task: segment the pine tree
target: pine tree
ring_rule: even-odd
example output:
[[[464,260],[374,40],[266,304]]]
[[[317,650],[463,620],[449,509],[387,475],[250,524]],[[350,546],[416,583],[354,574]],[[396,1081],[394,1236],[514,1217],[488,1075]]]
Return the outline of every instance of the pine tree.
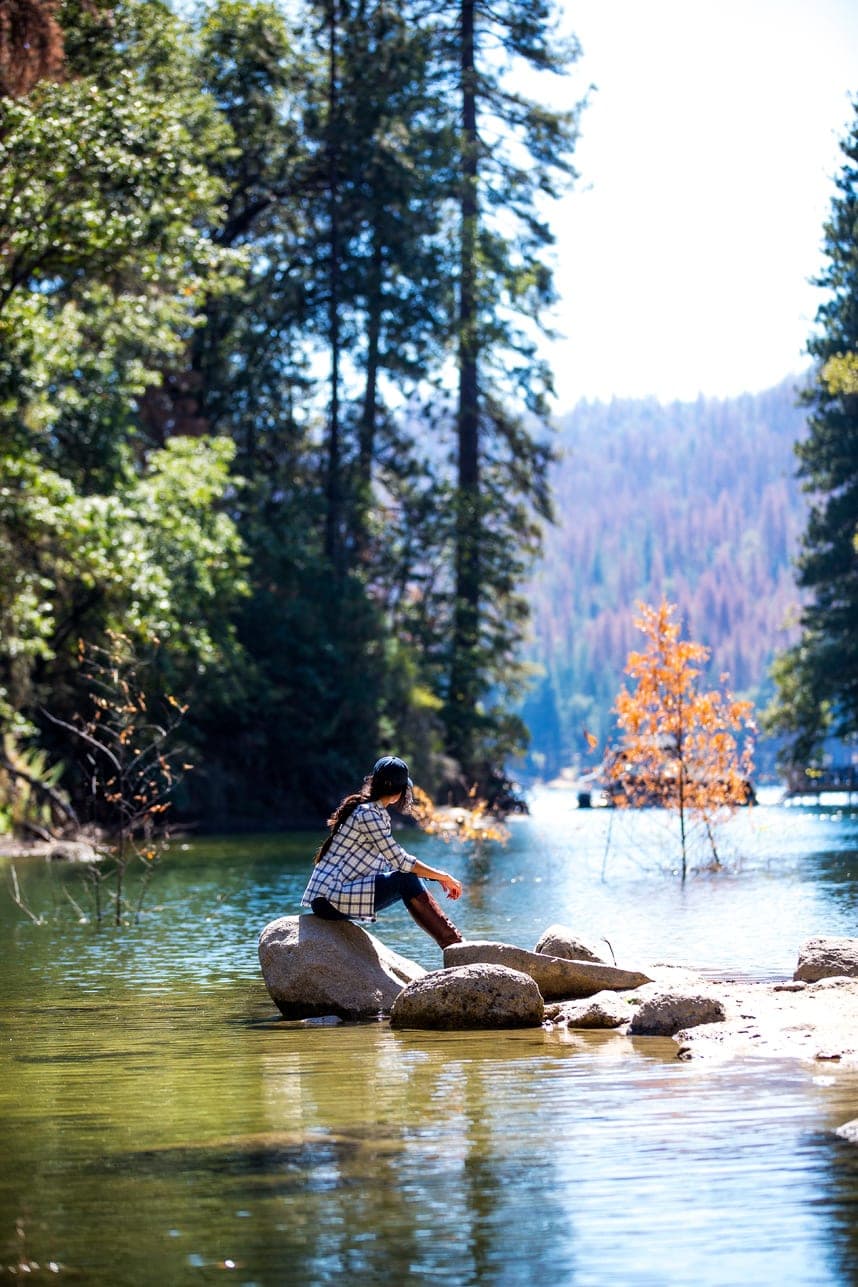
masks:
[[[789,760],[802,764],[819,755],[827,731],[846,738],[858,733],[858,491],[858,392],[854,380],[855,355],[858,351],[858,99],[855,103],[856,119],[841,146],[845,161],[838,178],[824,241],[827,264],[817,283],[829,293],[817,314],[817,331],[807,345],[818,364],[814,382],[805,399],[810,409],[807,438],[798,444],[799,471],[811,503],[798,566],[798,583],[809,595],[801,617],[802,634],[798,643],[779,658],[774,671],[779,696],[768,720],[769,726],[790,735]]]
[[[224,150],[216,169],[227,193],[227,217],[214,239],[248,254],[248,272],[228,299],[212,301],[205,329],[195,337],[191,378],[204,422],[237,441],[236,473],[243,479],[234,502],[250,557],[253,592],[242,614],[240,632],[255,669],[229,709],[204,711],[216,760],[238,745],[256,783],[266,783],[265,809],[274,808],[312,781],[318,807],[328,812],[330,784],[355,775],[380,738],[402,750],[432,744],[432,691],[399,607],[411,601],[412,580],[436,554],[438,490],[413,444],[423,426],[391,409],[443,354],[450,273],[443,271],[443,186],[449,187],[451,144],[441,108],[428,91],[430,36],[385,1],[324,0],[309,6],[298,44],[275,7],[256,0],[219,0],[202,25],[201,75],[233,131],[234,147]]]
[[[541,429],[551,391],[551,374],[537,356],[536,340],[545,308],[553,302],[552,277],[545,257],[553,237],[541,213],[546,198],[556,196],[560,182],[573,173],[570,159],[576,132],[577,111],[553,111],[511,88],[511,72],[525,68],[562,74],[577,54],[576,48],[557,39],[554,5],[548,0],[525,6],[509,1],[491,6],[482,0],[461,0],[455,7],[456,24],[441,47],[451,64],[454,53],[460,127],[458,191],[457,350],[458,386],[455,414],[454,601],[445,712],[447,748],[469,777],[479,777],[521,743],[524,729],[504,711],[504,695],[514,691],[520,675],[514,663],[527,612],[517,591],[526,565],[539,546],[538,518],[550,513],[545,475],[550,453]]]
[[[441,221],[450,184],[451,138],[442,110],[429,85],[431,32],[386,0],[316,0],[307,7],[316,20],[306,26],[307,64],[314,69],[308,80],[305,126],[309,158],[302,180],[311,226],[305,257],[314,266],[308,292],[308,329],[328,362],[325,438],[325,553],[340,575],[366,560],[382,434],[397,439],[396,420],[388,404],[390,394],[398,404],[441,358],[448,332],[443,305],[450,291]]]

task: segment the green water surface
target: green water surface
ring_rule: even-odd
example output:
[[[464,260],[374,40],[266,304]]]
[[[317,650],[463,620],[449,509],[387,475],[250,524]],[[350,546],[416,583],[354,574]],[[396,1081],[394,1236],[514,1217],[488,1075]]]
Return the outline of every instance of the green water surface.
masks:
[[[34,926],[3,898],[0,1069],[0,1276],[102,1284],[382,1282],[632,1284],[852,1283],[858,1281],[858,1152],[835,1137],[834,1128],[858,1114],[858,1073],[832,1066],[762,1060],[720,1065],[678,1061],[672,1041],[540,1030],[477,1034],[393,1032],[386,1023],[307,1027],[280,1022],[257,972],[255,937],[268,919],[297,910],[313,837],[290,836],[174,845],[139,927],[80,924],[62,888],[84,905],[81,873],[33,862],[16,865],[23,894],[46,921]],[[719,882],[704,878],[682,891],[665,872],[617,857],[603,879],[604,817],[573,815],[551,802],[519,826],[506,849],[477,861],[418,838],[413,847],[466,877],[466,894],[456,913],[469,937],[506,938],[531,947],[533,930],[557,919],[609,937],[625,960],[688,959],[694,949],[711,966],[727,953],[745,968],[777,973],[804,931],[847,932],[856,912],[855,820],[848,816],[774,814],[741,823],[742,866]],[[389,944],[431,967],[440,963],[437,951],[402,914],[392,910],[376,928]]]

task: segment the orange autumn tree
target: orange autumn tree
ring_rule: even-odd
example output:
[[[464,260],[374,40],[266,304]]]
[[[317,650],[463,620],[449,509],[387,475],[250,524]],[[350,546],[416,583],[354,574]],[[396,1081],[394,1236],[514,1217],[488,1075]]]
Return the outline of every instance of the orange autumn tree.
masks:
[[[749,800],[753,728],[751,702],[734,699],[727,690],[699,691],[698,684],[702,666],[709,658],[709,649],[698,643],[681,639],[676,606],[664,600],[657,608],[641,603],[635,623],[647,640],[644,652],[630,652],[624,672],[635,686],[621,690],[614,707],[622,741],[607,757],[606,767],[612,786],[613,803],[622,806],[656,805],[676,812],[679,822],[683,881],[686,875],[690,824],[698,822],[704,826],[716,866],[718,862],[713,826]]]

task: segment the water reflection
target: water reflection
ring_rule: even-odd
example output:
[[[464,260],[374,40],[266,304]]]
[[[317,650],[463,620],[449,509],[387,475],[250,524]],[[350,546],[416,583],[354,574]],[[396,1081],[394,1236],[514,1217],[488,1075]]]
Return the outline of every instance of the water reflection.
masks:
[[[565,1269],[568,1223],[555,1174],[555,1160],[534,1128],[534,1102],[526,1086],[536,1056],[541,1059],[546,1049],[543,1035],[494,1034],[480,1041],[454,1034],[392,1034],[384,1026],[368,1037],[339,1031],[323,1042],[335,1065],[295,1048],[266,1056],[267,1107],[272,1128],[327,1125],[332,1138],[361,1144],[338,1159],[314,1222],[318,1224],[322,1247],[307,1267],[309,1282],[332,1260],[340,1273],[355,1268],[380,1275],[396,1267],[421,1279],[459,1282],[514,1281],[521,1265],[523,1282],[544,1251],[545,1230],[550,1227],[557,1242],[553,1263]],[[343,1094],[343,1060],[349,1067],[348,1090]]]

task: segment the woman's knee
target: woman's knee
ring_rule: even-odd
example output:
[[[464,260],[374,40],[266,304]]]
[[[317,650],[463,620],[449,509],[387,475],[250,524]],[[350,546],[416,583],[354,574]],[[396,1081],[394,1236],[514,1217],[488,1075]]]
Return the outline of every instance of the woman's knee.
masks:
[[[425,891],[425,886],[418,876],[413,873],[403,873],[402,888],[402,892],[401,896],[404,902],[408,903]]]
[[[412,873],[395,871],[377,875],[375,883],[375,901],[376,911],[381,911],[400,900],[407,903],[423,891],[424,887],[419,878]]]

